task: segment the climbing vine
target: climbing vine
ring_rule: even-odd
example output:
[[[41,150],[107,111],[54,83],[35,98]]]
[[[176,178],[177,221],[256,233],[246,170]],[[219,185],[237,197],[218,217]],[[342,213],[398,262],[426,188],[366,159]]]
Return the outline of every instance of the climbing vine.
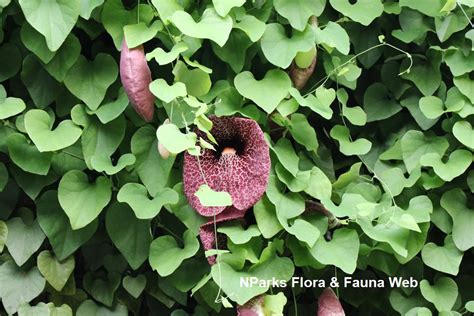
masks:
[[[474,1],[470,0],[149,0],[0,0],[0,314],[99,315],[235,315],[249,309],[262,315],[314,315],[329,310],[339,301],[336,313],[388,315],[467,315],[474,312],[473,246],[474,216],[473,128],[474,100]],[[271,283],[244,287],[241,279],[277,280],[287,287]],[[358,289],[363,280],[384,281],[384,286]],[[290,286],[293,280],[320,281],[321,286]],[[411,282],[389,286],[395,276]]]

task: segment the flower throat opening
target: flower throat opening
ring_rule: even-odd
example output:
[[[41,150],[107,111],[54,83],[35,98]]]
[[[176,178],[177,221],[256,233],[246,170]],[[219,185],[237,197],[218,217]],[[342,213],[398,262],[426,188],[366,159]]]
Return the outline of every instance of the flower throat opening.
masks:
[[[234,139],[226,140],[222,140],[218,142],[218,145],[216,149],[216,156],[219,158],[224,155],[242,155],[244,151],[245,147],[245,145],[243,141],[238,138],[232,138]]]

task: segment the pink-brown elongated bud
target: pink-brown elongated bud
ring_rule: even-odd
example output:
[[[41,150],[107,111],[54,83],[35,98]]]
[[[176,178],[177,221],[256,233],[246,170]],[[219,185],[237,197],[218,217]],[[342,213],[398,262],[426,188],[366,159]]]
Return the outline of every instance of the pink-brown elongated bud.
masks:
[[[252,299],[244,305],[242,306],[239,305],[237,308],[237,316],[264,316],[265,314],[263,310],[264,300],[264,296],[259,296]]]
[[[146,60],[143,46],[141,45],[135,48],[129,49],[124,38],[120,57],[120,76],[122,84],[126,92],[131,104],[135,110],[146,122],[150,122],[153,118],[154,110],[154,97],[149,88],[149,84],[152,82],[151,73]]]
[[[293,61],[289,69],[289,74],[295,88],[299,90],[303,89],[314,72],[316,64],[317,56],[317,49],[314,45],[309,51],[303,52],[299,52]],[[318,20],[316,16],[311,16],[309,20],[311,27],[318,27]]]
[[[317,316],[345,316],[345,313],[339,300],[332,289],[328,287],[321,294],[318,299],[318,311]]]
[[[316,57],[314,57],[309,67],[303,69],[298,67],[294,61],[292,63],[289,70],[289,74],[295,88],[299,90],[303,89],[314,72],[316,64]]]
[[[161,144],[158,140],[157,148],[160,155],[163,159],[167,159],[170,155],[170,152],[165,148],[163,144]],[[163,125],[165,124],[169,124],[170,122],[170,121],[167,117],[163,123]]]

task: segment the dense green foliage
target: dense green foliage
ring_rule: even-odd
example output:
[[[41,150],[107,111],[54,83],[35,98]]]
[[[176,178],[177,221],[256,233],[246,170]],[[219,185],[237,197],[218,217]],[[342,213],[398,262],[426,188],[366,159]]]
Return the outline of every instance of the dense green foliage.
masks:
[[[255,287],[248,289],[239,287],[240,276],[321,279],[350,275],[355,279],[385,279],[389,276],[412,277],[421,284],[413,288],[339,288],[337,292],[348,314],[401,315],[457,315],[474,311],[474,212],[473,208],[474,172],[470,169],[474,147],[474,59],[473,0],[201,0],[162,0],[140,1],[100,0],[0,0],[0,299],[0,312],[27,314],[127,315],[234,315],[236,305],[269,291],[268,308],[289,315],[314,315],[320,289]],[[199,226],[207,221],[187,204],[182,185],[182,151],[213,147],[212,143],[195,137],[194,128],[210,132],[209,114],[255,118],[266,134],[271,148],[272,169],[266,195],[246,214],[246,224],[236,220],[218,226],[218,232],[227,236],[227,246],[217,265],[209,266],[198,238]],[[124,35],[130,48],[143,44],[154,80],[149,88],[156,97],[154,119],[146,124],[130,105],[119,78],[120,48]],[[302,91],[295,89],[287,70],[299,53],[298,65],[310,65],[316,43],[317,59],[315,71]],[[228,206],[228,197],[208,189],[199,192],[203,198]],[[312,211],[311,201],[323,204],[336,218]],[[172,153],[168,159],[161,158],[157,149],[158,140]],[[169,117],[170,124],[157,129]],[[316,15],[318,24],[308,21]]]

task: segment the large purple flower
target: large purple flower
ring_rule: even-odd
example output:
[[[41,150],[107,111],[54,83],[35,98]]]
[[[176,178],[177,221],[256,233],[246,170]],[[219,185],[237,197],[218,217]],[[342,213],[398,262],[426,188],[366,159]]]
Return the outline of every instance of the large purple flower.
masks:
[[[256,121],[250,119],[235,117],[210,117],[213,124],[211,132],[218,144],[216,151],[206,149],[199,158],[186,153],[184,159],[183,177],[185,194],[192,207],[203,216],[212,216],[222,213],[227,207],[206,207],[201,204],[195,193],[202,184],[208,184],[214,191],[226,191],[231,195],[234,207],[243,213],[257,202],[265,191],[268,181],[270,166],[269,148],[262,131]],[[198,131],[200,137],[205,137],[204,133]]]
[[[200,214],[207,217],[216,216],[216,222],[220,222],[243,217],[246,211],[258,201],[266,190],[271,165],[268,145],[265,140],[263,133],[256,121],[250,119],[235,117],[214,117],[210,118],[213,123],[211,133],[218,143],[216,151],[207,149],[198,157],[185,153],[183,172],[184,192],[191,206]],[[231,195],[233,203],[231,207],[206,207],[201,204],[195,193],[202,184],[208,184],[214,191],[226,191]],[[200,236],[205,249],[210,249],[215,245],[215,239],[212,219],[202,226]],[[200,137],[206,138],[204,133],[197,131]],[[213,263],[212,257],[208,262]]]

